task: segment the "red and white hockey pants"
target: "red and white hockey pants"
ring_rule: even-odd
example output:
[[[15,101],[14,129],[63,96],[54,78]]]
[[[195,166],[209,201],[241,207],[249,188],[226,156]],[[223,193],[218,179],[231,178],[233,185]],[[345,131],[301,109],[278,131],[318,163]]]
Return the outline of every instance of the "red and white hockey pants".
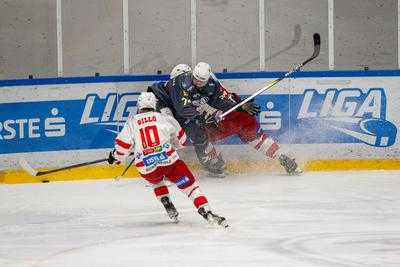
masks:
[[[266,134],[265,134],[254,116],[252,116],[245,112],[234,111],[227,115],[223,120],[218,123],[218,127],[214,128],[206,128],[208,139],[211,142],[223,139],[231,135],[236,134],[240,138],[242,142],[249,144],[262,153],[271,158],[275,158],[279,149],[279,145],[271,138]]]
[[[170,181],[176,184],[179,189],[192,200],[196,208],[204,207],[207,210],[209,210],[207,198],[203,194],[197,184],[193,175],[186,165],[181,159],[169,166],[162,166],[158,167],[152,172],[148,174],[141,174],[141,176],[153,185],[153,189],[155,194],[157,198],[161,201],[161,198],[165,196],[169,197],[169,192],[168,188],[165,183],[163,178],[166,177]]]

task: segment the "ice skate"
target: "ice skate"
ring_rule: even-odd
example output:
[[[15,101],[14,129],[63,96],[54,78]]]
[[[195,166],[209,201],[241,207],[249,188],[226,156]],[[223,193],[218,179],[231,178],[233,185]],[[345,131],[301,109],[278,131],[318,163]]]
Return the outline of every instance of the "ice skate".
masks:
[[[218,156],[207,161],[202,164],[207,176],[211,177],[222,178],[226,177],[228,174],[226,166],[224,161],[222,158],[221,154],[218,154]]]
[[[280,163],[285,169],[288,174],[293,175],[299,174],[303,172],[302,171],[298,166],[294,159],[289,158],[289,157],[284,154],[281,154],[278,159]]]
[[[210,211],[207,211],[202,207],[198,209],[198,213],[207,221],[211,224],[217,224],[224,227],[228,227],[229,226],[227,223],[225,218],[218,215],[214,214]]]
[[[167,212],[167,214],[171,219],[174,223],[178,223],[179,221],[178,217],[179,213],[177,211],[175,207],[168,197],[166,196],[165,196],[161,198],[161,201],[163,205]]]

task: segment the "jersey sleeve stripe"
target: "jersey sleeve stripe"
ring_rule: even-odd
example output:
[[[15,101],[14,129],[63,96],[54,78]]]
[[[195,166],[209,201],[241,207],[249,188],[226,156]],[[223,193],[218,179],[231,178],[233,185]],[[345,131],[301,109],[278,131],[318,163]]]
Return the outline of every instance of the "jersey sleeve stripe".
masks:
[[[167,152],[167,155],[168,157],[172,155],[172,153],[176,152],[175,151],[172,147],[171,150]]]
[[[131,146],[131,144],[126,143],[119,139],[117,139],[115,140],[116,144],[125,149],[129,149]]]
[[[125,153],[120,151],[116,150],[117,155],[123,156],[124,154],[125,156]]]
[[[143,167],[144,166],[144,162],[142,160],[141,162],[139,162],[136,164],[134,165],[138,167]]]
[[[181,129],[178,135],[179,140],[185,133],[183,129]]]

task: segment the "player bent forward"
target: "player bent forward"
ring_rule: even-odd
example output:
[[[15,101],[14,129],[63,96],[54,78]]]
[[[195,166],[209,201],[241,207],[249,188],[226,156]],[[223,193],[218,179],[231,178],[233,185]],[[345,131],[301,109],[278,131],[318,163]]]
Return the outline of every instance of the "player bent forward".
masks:
[[[205,153],[206,149],[202,149],[202,144],[212,144],[211,142],[221,140],[232,135],[237,135],[243,143],[246,143],[253,147],[269,158],[277,160],[285,169],[288,174],[298,174],[302,172],[294,160],[281,152],[280,147],[273,139],[264,132],[256,119],[261,110],[261,107],[250,101],[246,103],[229,114],[221,121],[217,123],[216,118],[224,112],[234,107],[243,100],[236,94],[227,91],[211,71],[209,64],[202,62],[197,64],[192,72],[189,66],[182,64],[177,65],[171,73],[171,78],[166,84],[156,83],[147,89],[155,94],[165,106],[171,109],[172,113],[179,122],[186,132],[194,145],[196,153],[201,163],[207,167],[203,159],[213,158],[211,153]],[[225,165],[221,157],[217,156],[218,161],[211,170],[218,174],[224,173]],[[214,155],[218,155],[215,149],[208,151],[214,151]]]
[[[165,208],[169,217],[176,223],[178,222],[178,213],[170,198],[168,188],[164,181],[164,177],[176,184],[178,188],[192,200],[200,215],[205,219],[211,223],[215,223],[227,227],[225,218],[212,213],[207,199],[201,191],[193,175],[184,162],[179,157],[175,150],[185,147],[187,138],[185,133],[174,118],[170,116],[156,112],[156,99],[154,93],[143,92],[139,97],[137,103],[139,113],[129,118],[115,140],[115,150],[109,154],[109,163],[118,165],[122,161],[126,159],[130,151],[134,151],[135,161],[135,166],[142,177],[152,184],[155,195]]]

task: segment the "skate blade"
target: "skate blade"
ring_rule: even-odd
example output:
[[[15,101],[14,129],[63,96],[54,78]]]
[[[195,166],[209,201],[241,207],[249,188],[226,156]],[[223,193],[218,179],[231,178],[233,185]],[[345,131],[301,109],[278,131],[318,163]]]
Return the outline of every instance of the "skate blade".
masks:
[[[171,219],[173,223],[178,224],[179,222],[178,216],[174,216],[176,217],[171,217]]]
[[[223,227],[225,228],[229,227],[229,226],[226,220],[224,220],[218,223],[218,224]]]
[[[213,226],[221,226],[225,228],[229,227],[228,223],[227,223],[226,219],[221,220],[217,220],[213,218],[210,215],[207,219],[208,223]]]
[[[209,224],[214,227],[222,227],[226,228],[229,227],[228,222],[227,224],[226,220],[224,220],[220,222],[219,222],[215,220],[212,220],[208,221]]]
[[[300,176],[303,172],[301,169],[297,168],[294,172],[290,173],[288,173],[288,175],[293,176]]]
[[[208,172],[206,172],[206,176],[208,177],[219,178],[225,178],[228,174],[229,173],[225,172],[219,174]]]

